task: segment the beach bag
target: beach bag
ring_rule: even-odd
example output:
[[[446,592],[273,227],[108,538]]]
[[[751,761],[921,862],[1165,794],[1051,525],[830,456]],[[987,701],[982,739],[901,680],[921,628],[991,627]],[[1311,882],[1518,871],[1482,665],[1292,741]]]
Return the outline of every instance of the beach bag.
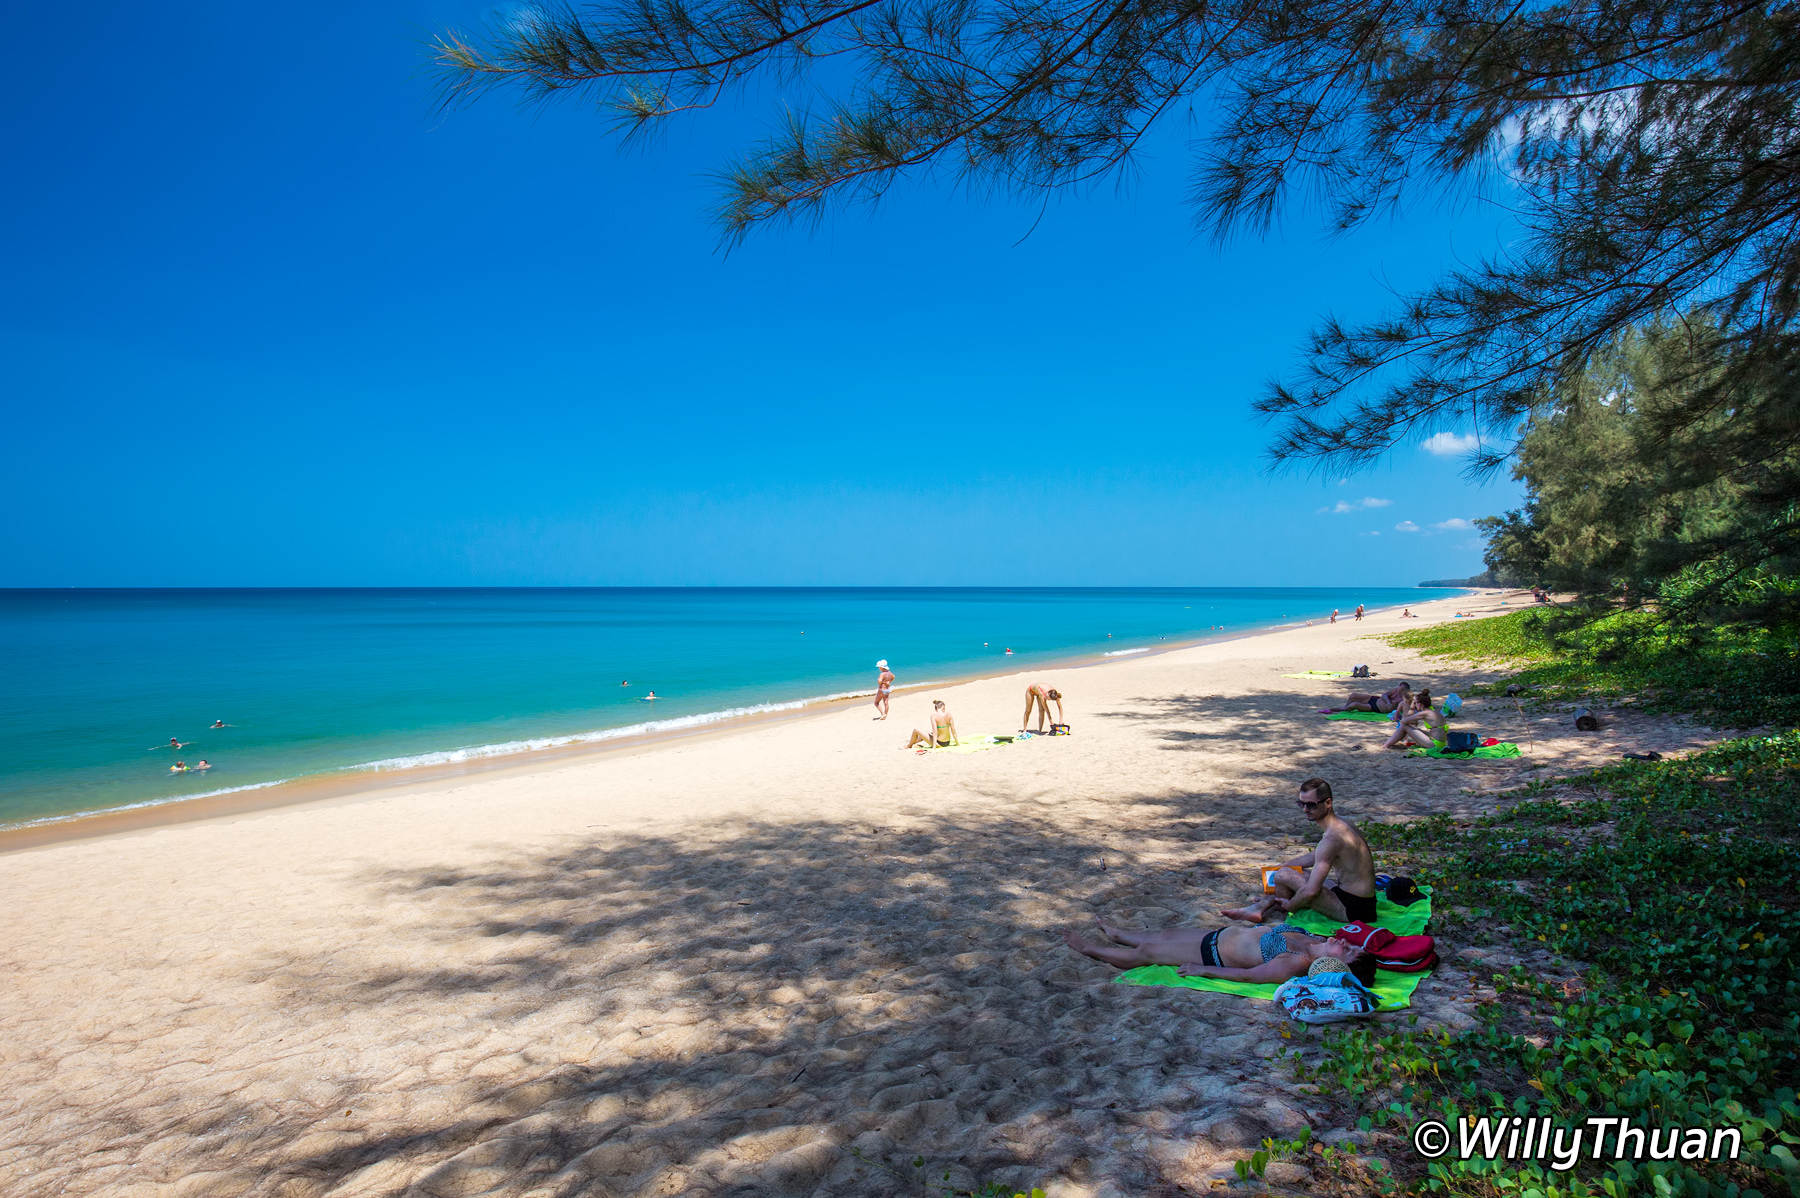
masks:
[[[1048,736],[1067,736],[1071,734],[1069,725],[1065,724],[1051,724]]]
[[[1350,973],[1341,971],[1294,978],[1280,985],[1273,998],[1293,1020],[1308,1024],[1325,1024],[1370,1016],[1380,1004],[1375,996]]]
[[[1482,746],[1482,738],[1479,734],[1470,732],[1448,732],[1444,752],[1471,752]]]
[[[1351,675],[1354,678],[1370,678],[1370,667],[1364,663],[1353,667]]]
[[[1425,935],[1400,937],[1386,929],[1363,923],[1354,923],[1340,927],[1331,937],[1360,947],[1376,959],[1378,968],[1392,972],[1407,973],[1425,972],[1435,967],[1439,962],[1433,937]]]

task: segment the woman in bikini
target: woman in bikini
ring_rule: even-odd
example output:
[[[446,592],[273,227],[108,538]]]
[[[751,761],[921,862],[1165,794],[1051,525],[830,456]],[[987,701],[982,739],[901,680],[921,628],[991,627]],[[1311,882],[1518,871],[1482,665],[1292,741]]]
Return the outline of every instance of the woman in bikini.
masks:
[[[933,702],[933,732],[929,734],[916,729],[912,732],[911,737],[903,748],[910,749],[920,745],[927,747],[946,747],[958,743],[958,739],[953,718],[947,710],[944,701],[937,700]]]
[[[1344,712],[1369,712],[1379,714],[1388,714],[1395,710],[1410,691],[1410,683],[1403,682],[1381,694],[1351,693],[1346,700],[1346,705],[1328,709],[1329,715]]]
[[[877,690],[874,705],[880,714],[874,719],[885,720],[889,715],[890,691],[896,676],[889,670],[888,661],[884,659],[877,662],[878,673]]]
[[[1087,956],[1122,969],[1154,964],[1178,966],[1178,975],[1257,983],[1277,983],[1313,973],[1345,969],[1366,986],[1373,986],[1377,960],[1360,947],[1315,935],[1286,923],[1273,928],[1233,927],[1218,929],[1177,928],[1150,932],[1118,928],[1100,921],[1099,926],[1111,944],[1092,943],[1072,930],[1065,932],[1065,943]]]
[[[1394,712],[1396,727],[1383,748],[1444,748],[1447,744],[1448,729],[1445,714],[1441,706],[1433,704],[1429,689],[1410,696],[1405,710]]]
[[[1037,732],[1044,732],[1044,721],[1049,719],[1048,703],[1053,702],[1057,705],[1057,713],[1053,723],[1063,723],[1062,697],[1059,691],[1052,689],[1046,690],[1041,684],[1033,684],[1027,687],[1026,698],[1026,706],[1021,731],[1025,730],[1030,723],[1034,709],[1038,712]]]

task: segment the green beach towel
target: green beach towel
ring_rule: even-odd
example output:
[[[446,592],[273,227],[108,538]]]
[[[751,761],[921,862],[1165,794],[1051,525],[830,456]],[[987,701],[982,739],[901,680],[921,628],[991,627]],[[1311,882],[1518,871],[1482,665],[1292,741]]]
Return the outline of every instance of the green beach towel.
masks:
[[[1348,711],[1330,714],[1326,716],[1327,720],[1389,723],[1393,722],[1390,715],[1363,711]]]
[[[1176,967],[1152,965],[1121,972],[1113,980],[1116,984],[1177,987],[1272,1000],[1278,985],[1177,976]],[[1423,898],[1407,907],[1391,903],[1382,892],[1377,892],[1377,916],[1373,923],[1400,936],[1424,934],[1431,914],[1430,888],[1420,887]],[[1380,1002],[1380,1011],[1401,1009],[1410,1006],[1411,997],[1419,984],[1431,971],[1420,973],[1399,973],[1378,969],[1372,990]],[[1318,934],[1329,935],[1341,925],[1309,909],[1289,916],[1287,922]]]
[[[1351,671],[1326,671],[1310,670],[1298,673],[1282,674],[1284,678],[1302,679],[1317,678],[1345,678],[1353,676]]]
[[[1451,753],[1435,747],[1428,749],[1416,749],[1406,754],[1409,757],[1425,756],[1453,760],[1464,760],[1472,758],[1491,759],[1517,758],[1521,756],[1520,750],[1516,743],[1504,742],[1495,745],[1479,747],[1471,752]]]

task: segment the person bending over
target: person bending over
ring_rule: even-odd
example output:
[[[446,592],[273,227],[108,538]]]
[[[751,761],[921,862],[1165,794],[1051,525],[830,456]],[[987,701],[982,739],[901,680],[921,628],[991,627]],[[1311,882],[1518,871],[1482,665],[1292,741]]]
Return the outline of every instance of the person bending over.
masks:
[[[1072,930],[1064,932],[1065,944],[1083,954],[1124,970],[1150,964],[1178,966],[1178,975],[1257,983],[1278,983],[1317,972],[1345,969],[1366,986],[1373,986],[1377,960],[1358,946],[1318,936],[1288,925],[1260,930],[1242,927],[1203,929],[1179,928],[1145,932],[1113,927],[1101,921],[1099,926],[1111,944],[1093,943]]]
[[[1049,717],[1048,704],[1053,701],[1057,707],[1057,713],[1053,723],[1064,723],[1062,697],[1059,691],[1052,689],[1046,690],[1041,684],[1033,684],[1027,687],[1025,712],[1020,731],[1024,731],[1031,721],[1034,709],[1038,712],[1038,722],[1035,730],[1040,733],[1044,731],[1044,723]]]
[[[909,740],[903,748],[910,749],[918,745],[929,747],[946,747],[958,743],[958,739],[953,718],[947,710],[944,701],[936,700],[932,702],[934,710],[932,718],[933,730],[931,734],[914,729]]]
[[[1275,892],[1245,906],[1221,910],[1226,917],[1262,924],[1271,913],[1289,913],[1309,908],[1337,922],[1372,922],[1376,917],[1375,878],[1371,851],[1365,838],[1355,826],[1335,813],[1330,783],[1314,777],[1302,783],[1297,803],[1303,815],[1321,828],[1321,838],[1315,850],[1288,861],[1270,875],[1268,884]],[[1338,881],[1327,885],[1334,871]]]
[[[1379,714],[1388,714],[1395,710],[1410,692],[1410,683],[1402,682],[1382,694],[1353,693],[1346,697],[1346,705],[1329,709],[1329,713],[1352,712],[1369,712]]]

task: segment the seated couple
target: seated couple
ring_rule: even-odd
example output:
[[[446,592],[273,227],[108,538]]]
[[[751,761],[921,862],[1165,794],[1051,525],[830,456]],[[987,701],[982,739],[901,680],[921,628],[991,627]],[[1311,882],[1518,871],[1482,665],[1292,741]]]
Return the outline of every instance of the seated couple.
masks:
[[[1284,923],[1271,928],[1169,929],[1152,933],[1098,924],[1111,944],[1092,943],[1073,931],[1065,932],[1065,943],[1086,955],[1124,970],[1150,964],[1174,965],[1180,975],[1257,983],[1277,983],[1314,972],[1348,969],[1363,985],[1373,985],[1376,961],[1359,948]],[[1273,913],[1311,909],[1337,923],[1373,922],[1376,910],[1373,859],[1366,841],[1354,825],[1335,814],[1330,784],[1316,777],[1302,784],[1298,802],[1304,816],[1322,828],[1318,848],[1290,861],[1268,876],[1272,893],[1242,907],[1222,910],[1229,918],[1261,924]],[[1326,886],[1334,870],[1339,881]]]
[[[1395,728],[1383,747],[1389,749],[1437,748],[1441,750],[1448,745],[1447,717],[1456,709],[1447,709],[1449,701],[1456,696],[1447,696],[1444,704],[1434,704],[1430,690],[1425,690],[1407,695],[1400,709],[1394,713]]]

